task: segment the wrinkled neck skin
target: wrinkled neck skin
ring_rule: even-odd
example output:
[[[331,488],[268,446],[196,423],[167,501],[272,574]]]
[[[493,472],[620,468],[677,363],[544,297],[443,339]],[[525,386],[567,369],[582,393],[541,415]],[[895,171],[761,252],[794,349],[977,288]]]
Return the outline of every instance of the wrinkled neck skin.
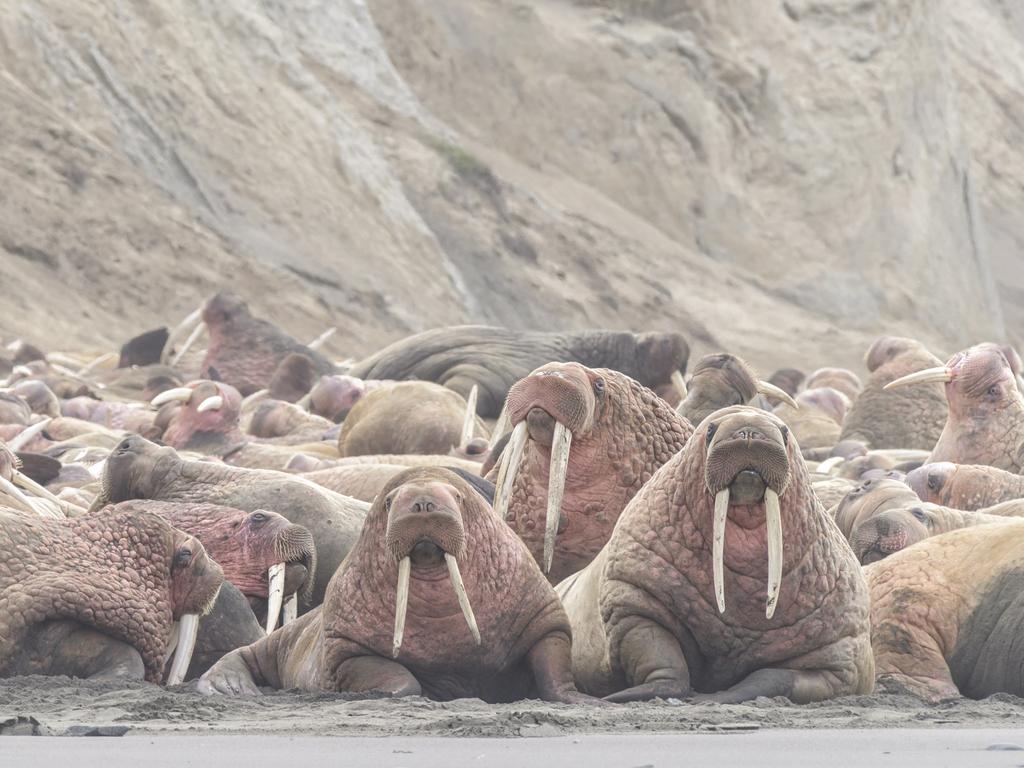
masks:
[[[132,499],[172,499],[180,495],[182,486],[192,490],[201,485],[218,485],[225,477],[227,472],[225,467],[215,463],[206,463],[186,462],[175,454],[169,453],[155,458],[152,462],[137,459],[130,468],[128,481],[119,483],[113,488],[105,487],[91,508]],[[203,498],[200,493],[184,494],[193,498]]]
[[[663,463],[682,447],[693,429],[651,392],[631,382],[627,384],[607,376],[608,396],[587,434],[573,435],[559,527],[549,580],[556,583],[586,566],[607,542],[622,511],[635,494]],[[508,523],[525,543],[538,562],[542,562],[551,456],[551,448],[528,439],[511,495]]]
[[[468,629],[445,566],[412,567],[404,637],[396,662],[412,672],[422,687],[424,695],[441,701],[470,695],[491,701],[528,696],[531,677],[521,664],[532,647],[551,631],[569,633],[568,621],[552,589],[543,580],[527,552],[494,514],[480,507],[463,512],[467,549],[459,561],[462,577],[478,623],[482,644],[477,646]],[[320,678],[326,688],[345,690],[344,661],[369,654],[391,660],[399,563],[385,547],[386,514],[371,514],[358,542],[330,584],[323,608],[323,633]]]
[[[1016,388],[1010,389],[1006,396],[995,402],[987,402],[981,399],[968,397],[957,391],[955,381],[946,385],[949,415],[942,433],[929,458],[929,462],[948,461],[960,464],[982,464],[1017,473],[1024,469],[1024,398]]]

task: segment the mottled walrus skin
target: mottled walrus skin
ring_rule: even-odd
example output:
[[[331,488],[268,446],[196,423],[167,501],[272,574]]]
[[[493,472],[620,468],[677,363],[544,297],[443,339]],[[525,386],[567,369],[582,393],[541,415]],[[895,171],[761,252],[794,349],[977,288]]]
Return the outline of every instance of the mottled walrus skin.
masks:
[[[683,336],[673,333],[635,333],[599,330],[557,333],[523,331],[487,326],[456,326],[431,330],[400,340],[350,368],[347,373],[359,379],[421,379],[442,384],[467,397],[474,383],[480,386],[476,412],[484,417],[497,418],[512,384],[547,362],[576,362],[591,368],[612,368],[651,388],[669,384],[673,372],[685,373],[690,350]]]
[[[941,434],[946,417],[946,402],[942,387],[937,384],[926,384],[906,389],[884,390],[885,385],[909,373],[941,364],[940,360],[918,342],[900,337],[881,337],[869,348],[866,359],[871,375],[851,406],[843,425],[839,441],[859,441],[874,449],[889,448],[931,450]]]
[[[175,529],[158,516],[139,511],[89,513],[72,520],[41,519],[0,510],[0,664],[0,677],[24,674],[143,677],[152,682],[160,682],[171,624],[186,614],[204,614],[210,608],[223,581],[223,573],[195,538]],[[132,660],[142,658],[137,667]]]
[[[445,454],[459,445],[468,403],[461,395],[443,386],[427,381],[404,381],[377,388],[364,395],[351,409],[342,424],[338,440],[339,454],[343,457],[377,454]],[[472,436],[486,438],[489,434],[482,421],[476,417]]]
[[[556,595],[525,548],[472,487],[447,470],[433,468],[408,469],[390,483],[372,507],[359,540],[332,581],[323,607],[272,633],[269,637],[224,658],[200,681],[200,692],[258,693],[256,686],[361,692],[383,691],[393,695],[423,695],[440,701],[473,696],[489,702],[509,701],[531,696],[553,701],[578,702],[587,700],[573,685],[570,667],[571,645],[569,623]],[[400,562],[408,567],[408,598],[402,634],[395,631]],[[471,625],[460,604],[449,560],[455,563],[474,617]],[[476,642],[472,627],[479,628]]]
[[[609,542],[592,564],[556,587],[574,627],[574,675],[581,690],[621,701],[674,697],[733,703],[761,696],[785,696],[798,703],[872,690],[874,673],[869,641],[867,588],[851,549],[813,494],[799,448],[780,420],[768,413],[747,407],[731,407],[712,414],[698,427],[684,449],[661,468],[627,506]],[[768,596],[770,538],[767,522],[771,493],[778,497],[782,540],[778,600]],[[714,575],[713,522],[718,494],[725,500],[723,579],[724,613],[719,610]]]
[[[294,524],[304,527],[313,535],[317,553],[315,585],[310,604],[317,605],[322,601],[328,581],[358,537],[368,505],[333,492],[290,474],[268,470],[254,470],[202,461],[183,461],[171,447],[160,447],[138,436],[132,436],[119,443],[108,457],[102,478],[102,490],[93,502],[92,509],[131,499],[152,499],[171,502],[220,504],[250,512],[265,510],[277,512]]]
[[[933,702],[958,696],[981,698],[1000,692],[1024,696],[1024,545],[1024,521],[1012,520],[962,529],[931,538],[864,569],[871,592],[872,641],[879,687],[900,691],[909,690]]]
[[[576,363],[552,363],[539,368],[512,387],[507,400],[511,425],[525,424],[526,442],[512,485],[506,520],[539,562],[543,563],[553,437],[556,423],[562,424],[572,435],[552,565],[548,575],[553,584],[586,566],[606,543],[624,507],[650,477],[684,445],[694,428],[651,390],[620,373],[607,369],[590,369]],[[498,473],[495,469],[488,478],[494,481]]]
[[[202,317],[208,332],[210,342],[199,372],[203,378],[226,382],[240,391],[245,396],[269,387],[271,380],[281,363],[292,354],[303,355],[311,361],[317,375],[328,374],[334,371],[334,365],[321,355],[300,343],[270,322],[253,316],[245,302],[233,293],[221,292],[209,299],[203,308]]]
[[[865,565],[875,562],[932,537],[963,528],[1003,522],[1008,518],[1024,517],[1024,500],[1014,500],[977,511],[964,511],[927,502],[922,502],[886,509],[860,521],[851,533],[850,541],[859,562]]]
[[[965,465],[948,462],[927,463],[907,474],[906,482],[917,494],[924,501],[968,511],[981,509],[1012,500],[1024,498],[1024,475],[983,465]]]
[[[912,505],[920,501],[917,496],[902,480],[889,477],[882,473],[877,473],[858,483],[838,504],[834,517],[836,524],[843,536],[849,540],[858,524],[886,510]]]

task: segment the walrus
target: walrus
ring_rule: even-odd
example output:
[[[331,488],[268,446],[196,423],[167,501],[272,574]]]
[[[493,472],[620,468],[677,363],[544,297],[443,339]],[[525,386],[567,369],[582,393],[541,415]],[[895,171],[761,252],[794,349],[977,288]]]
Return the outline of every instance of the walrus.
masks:
[[[965,511],[927,502],[921,502],[886,509],[858,522],[851,533],[850,541],[859,562],[866,565],[878,561],[927,539],[951,531],[972,526],[999,523],[1009,518],[1024,517],[1024,498],[976,511]]]
[[[964,510],[977,510],[1011,500],[1024,498],[1024,476],[985,465],[963,465],[950,462],[927,463],[907,474],[906,482],[915,492],[924,501]]]
[[[107,505],[132,499],[150,499],[173,502],[219,504],[250,512],[262,509],[276,512],[312,533],[316,548],[317,559],[310,605],[318,605],[322,600],[329,580],[356,540],[368,507],[365,503],[340,495],[290,474],[268,470],[254,470],[203,461],[182,460],[173,448],[159,446],[138,436],[132,436],[120,441],[107,459],[101,479],[102,487],[90,509],[100,509]]]
[[[863,569],[871,592],[871,638],[879,687],[910,691],[932,702],[963,696],[979,699],[1001,692],[1024,696],[1024,604],[1024,520],[1008,521],[958,530],[931,538]]]
[[[946,416],[945,396],[939,384],[923,384],[910,390],[888,390],[885,386],[911,372],[940,365],[940,361],[920,343],[912,339],[885,336],[876,340],[867,351],[865,362],[872,374],[848,410],[839,441],[858,441],[870,448],[887,448],[931,450],[941,434]]]
[[[794,408],[798,407],[794,399],[785,391],[767,382],[759,380],[749,365],[735,356],[727,353],[717,353],[704,356],[698,361],[689,380],[687,395],[677,408],[677,413],[693,424],[698,424],[712,412],[731,405],[743,405],[749,403],[758,394],[769,396],[788,404]]]
[[[204,675],[198,686],[202,693],[257,694],[259,686],[357,692],[381,691],[394,696],[421,695],[440,701],[473,696],[488,702],[514,701],[528,696],[574,704],[590,700],[577,691],[571,677],[571,632],[564,610],[526,548],[476,492],[453,473],[437,468],[412,468],[395,477],[372,506],[358,541],[332,580],[323,606],[250,646],[229,654]]]
[[[574,630],[573,670],[579,689],[617,702],[672,697],[732,703],[764,696],[784,696],[799,704],[873,689],[874,672],[869,640],[867,587],[852,551],[811,490],[799,446],[778,417],[750,407],[736,406],[711,413],[697,428],[684,448],[660,469],[625,508],[608,544],[589,566],[557,586]]]
[[[1024,471],[1024,397],[1017,385],[1016,377],[1001,347],[990,343],[982,343],[956,354],[945,364],[910,373],[886,385],[887,390],[907,388],[911,392],[940,382],[945,384],[945,393],[948,404],[948,417],[929,458],[930,462],[952,462],[960,464],[980,464],[1020,474]]]
[[[177,649],[167,682],[179,683],[189,665],[200,618],[211,608],[223,581],[223,573],[195,538],[173,528],[158,516],[139,511],[88,514],[71,520],[51,520],[0,510],[0,625],[0,677],[31,674],[131,678],[160,682],[173,622],[178,622]]]
[[[548,363],[515,384],[508,393],[508,412],[513,431],[499,467],[488,478],[497,484],[496,509],[525,543],[554,584],[588,564],[605,544],[624,506],[662,464],[683,447],[693,427],[651,390],[615,370],[588,368],[577,363]]]
[[[224,382],[234,386],[244,397],[269,387],[271,379],[280,364],[291,354],[300,354],[309,359],[318,375],[334,372],[333,364],[317,352],[302,344],[268,321],[253,316],[247,304],[238,296],[229,292],[220,292],[209,299],[203,307],[201,317],[207,328],[210,342],[200,368],[200,377]]]
[[[356,363],[347,371],[348,375],[361,379],[419,379],[436,382],[453,389],[467,399],[474,384],[478,387],[477,413],[482,417],[497,418],[511,386],[537,368],[549,362],[577,362],[589,368],[611,368],[631,377],[650,389],[678,381],[685,372],[689,354],[689,345],[679,333],[636,333],[600,330],[555,333],[515,330],[489,326],[468,325],[434,329],[405,338]]]
[[[839,503],[835,510],[834,519],[841,534],[849,540],[855,528],[862,522],[886,510],[915,504],[920,501],[914,491],[901,480],[887,476],[887,473],[878,472],[858,483]]]
[[[852,403],[863,389],[863,383],[858,375],[846,368],[824,367],[816,370],[807,378],[805,389],[830,388],[842,393]]]
[[[850,400],[841,392],[830,387],[818,387],[804,390],[796,398],[797,408],[784,402],[777,405],[773,412],[784,421],[804,450],[818,448],[831,448],[837,443],[845,416],[850,406]]]

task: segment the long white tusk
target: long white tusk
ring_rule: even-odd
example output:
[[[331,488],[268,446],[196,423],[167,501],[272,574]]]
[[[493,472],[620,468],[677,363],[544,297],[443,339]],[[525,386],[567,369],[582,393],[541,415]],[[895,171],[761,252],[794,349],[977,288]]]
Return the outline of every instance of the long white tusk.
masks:
[[[245,397],[241,402],[240,408],[243,410],[253,401],[269,394],[269,389],[260,389]]]
[[[946,366],[941,366],[918,371],[899,378],[892,381],[884,386],[885,390],[897,388],[919,383],[950,382],[953,378],[952,374]]]
[[[841,456],[833,456],[819,463],[816,471],[820,474],[831,474],[832,470],[836,468],[845,462],[845,458]]]
[[[52,419],[48,417],[25,429],[8,442],[8,447],[12,452],[16,452],[22,449],[32,441],[37,436],[44,431],[50,423]]]
[[[556,422],[553,435],[549,473],[548,500],[547,506],[543,569],[545,573],[550,572],[554,553],[554,548],[560,520],[560,514],[566,480],[566,475],[572,439],[572,432],[560,422]]]
[[[770,488],[766,488],[764,494],[767,534],[768,560],[768,576],[766,610],[766,618],[772,619],[777,605],[781,583],[783,559],[783,545],[781,515],[779,499],[777,493]]]
[[[266,631],[268,635],[274,631],[282,608],[286,567],[285,563],[281,562],[273,565],[268,569],[268,596],[266,626]]]
[[[30,514],[38,514],[35,508],[19,488],[1,475],[0,476],[0,490],[5,491],[16,507],[20,508],[21,510]]]
[[[196,326],[180,349],[175,353],[170,362],[171,367],[176,366],[206,327],[201,323]]]
[[[211,410],[219,410],[223,405],[223,397],[220,395],[214,395],[203,400],[197,408],[197,413],[202,413]]]
[[[410,576],[411,572],[411,558],[407,555],[399,562],[396,598],[396,606],[392,658],[397,658],[402,644],[408,603]]]
[[[685,400],[688,393],[688,390],[682,374],[678,369],[671,374],[670,379],[678,393],[681,400]]]
[[[509,431],[510,425],[510,419],[508,411],[507,401],[505,402],[492,430],[492,440],[495,441]]]
[[[473,437],[476,424],[476,411],[478,395],[478,385],[474,384],[471,389],[466,402],[467,402],[461,434],[459,449],[465,449]]]
[[[173,349],[183,335],[192,331],[196,324],[201,323],[202,307],[195,310],[183,319],[179,324],[168,336],[167,340],[161,353],[161,363],[167,363]]]
[[[795,409],[799,409],[798,403],[791,395],[780,388],[766,381],[758,380],[756,389],[758,393],[773,397],[786,403]]]
[[[310,391],[296,402],[295,405],[304,410],[309,412],[311,401],[312,391]]]
[[[19,471],[15,470],[12,475],[14,482],[26,490],[30,491],[37,496],[44,498],[54,503],[64,512],[71,511],[81,514],[86,511],[81,507],[65,500],[61,499],[46,488],[39,484],[31,478]]]
[[[158,408],[167,403],[175,401],[184,403],[189,401],[193,392],[192,388],[186,387],[176,387],[162,392],[155,396],[150,402],[151,407]]]
[[[90,373],[98,367],[105,364],[119,359],[118,353],[108,352],[96,358],[80,369],[77,373],[78,376],[84,376]]]
[[[445,558],[450,576],[461,610],[476,644],[481,646],[481,637],[472,607],[470,603],[456,558],[449,553],[445,553]]]
[[[319,336],[308,344],[307,348],[314,351],[318,350],[322,345],[336,333],[337,328],[332,326],[326,330]]]
[[[284,602],[282,625],[283,626],[295,620],[297,616],[297,594],[294,593]]]
[[[715,595],[718,609],[720,613],[724,613],[725,609],[724,580],[724,543],[726,523],[730,496],[729,488],[725,488],[716,493],[713,523],[713,557],[712,561]]]
[[[166,681],[166,685],[177,685],[183,681],[191,662],[199,627],[200,618],[198,614],[192,613],[183,615],[180,621],[174,658]]]
[[[105,457],[104,459],[88,468],[88,472],[95,478],[99,478],[103,473],[105,469],[106,459]]]
[[[503,520],[507,518],[508,507],[513,486],[527,439],[527,426],[525,420],[516,425],[509,440],[504,449],[501,463],[496,480],[496,495],[494,509]]]

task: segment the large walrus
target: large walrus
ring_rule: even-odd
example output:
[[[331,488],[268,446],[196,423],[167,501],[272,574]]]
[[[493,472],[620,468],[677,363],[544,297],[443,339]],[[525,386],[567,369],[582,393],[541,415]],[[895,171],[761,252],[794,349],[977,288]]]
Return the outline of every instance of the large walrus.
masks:
[[[886,336],[875,341],[866,353],[866,363],[871,375],[848,411],[839,440],[862,442],[870,448],[886,448],[931,450],[941,434],[946,415],[946,403],[942,388],[937,384],[928,384],[909,390],[886,390],[886,385],[912,372],[939,365],[940,361],[920,343],[912,339]]]
[[[102,478],[102,488],[93,503],[92,509],[131,499],[151,499],[164,501],[219,504],[251,512],[266,510],[277,512],[291,522],[307,529],[313,536],[317,554],[315,584],[309,605],[317,605],[322,601],[328,581],[358,537],[368,505],[289,474],[270,470],[255,470],[201,461],[184,461],[171,447],[160,447],[136,435],[122,440],[108,457]]]
[[[606,543],[623,508],[655,471],[681,449],[692,432],[692,426],[655,393],[622,374],[609,369],[591,369],[576,363],[549,363],[517,382],[508,394],[508,414],[514,432],[503,453],[501,466],[488,477],[496,482],[501,474],[501,488],[496,506],[554,583],[586,566]]]
[[[1011,500],[1024,498],[1024,476],[985,465],[963,465],[950,462],[927,463],[907,474],[906,482],[922,500],[964,510],[977,510]]]
[[[963,529],[931,538],[864,569],[871,592],[872,643],[879,685],[913,692],[931,701],[959,697],[983,698],[998,692],[1024,695],[1024,545],[1024,520],[1009,520],[1001,523]]]
[[[987,465],[1019,474],[1024,473],[1024,397],[1017,385],[1017,379],[1002,347],[991,343],[983,343],[956,354],[945,364],[909,373],[886,385],[887,390],[905,389],[910,392],[944,382],[949,414],[941,434],[933,448],[929,461]]]
[[[778,417],[749,407],[732,407],[711,414],[696,430],[684,449],[660,469],[626,507],[607,546],[588,567],[557,586],[573,626],[575,678],[581,690],[621,701],[674,697],[736,702],[763,696],[785,696],[798,703],[871,690],[874,678],[869,639],[867,587],[852,551],[811,490],[800,449]]]
[[[474,384],[480,388],[476,411],[483,417],[497,417],[513,384],[547,362],[578,362],[590,368],[612,368],[653,389],[671,384],[674,374],[685,372],[690,350],[684,338],[678,333],[636,333],[599,330],[557,333],[521,331],[489,326],[456,326],[431,330],[400,340],[352,366],[347,373],[361,379],[420,379],[436,382],[455,390],[467,398]]]
[[[475,696],[491,703],[531,697],[573,703],[589,700],[577,691],[571,677],[571,634],[565,611],[528,551],[473,488],[450,471],[434,468],[413,468],[394,478],[374,503],[358,541],[332,581],[323,606],[248,647],[229,654],[201,678],[201,693],[257,694],[257,686],[358,692],[381,691],[396,695],[421,695],[440,700]]]

